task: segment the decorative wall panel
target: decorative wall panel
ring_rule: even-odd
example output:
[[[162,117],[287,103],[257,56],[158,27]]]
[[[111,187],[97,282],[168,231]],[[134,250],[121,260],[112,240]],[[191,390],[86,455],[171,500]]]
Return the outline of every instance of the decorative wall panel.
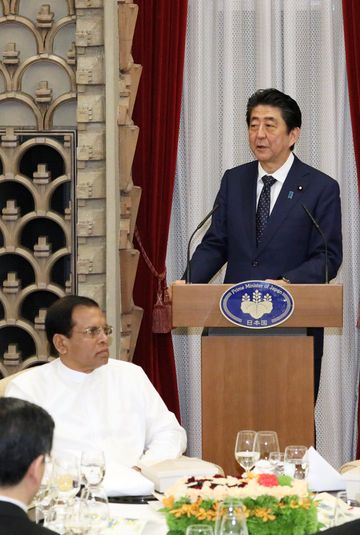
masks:
[[[71,201],[74,197],[73,167],[76,136],[68,132],[45,133],[40,135],[30,131],[9,128],[0,133],[0,314],[0,374],[4,376],[23,368],[48,360],[49,356],[44,329],[44,320],[47,307],[58,298],[73,289],[74,227]]]
[[[44,331],[44,320],[48,306],[59,296],[74,292],[94,298],[106,310],[107,282],[107,246],[109,227],[107,211],[106,126],[106,84],[104,36],[104,0],[9,0],[0,0],[0,302],[0,377],[50,359]],[[119,89],[118,107],[114,111],[119,127],[119,163],[120,231],[118,236],[121,279],[113,282],[121,287],[121,337],[121,347],[116,348],[116,356],[131,361],[142,317],[142,310],[133,304],[132,292],[139,254],[133,247],[133,234],[141,193],[132,183],[131,170],[139,129],[133,124],[132,113],[141,74],[141,66],[135,64],[131,55],[132,38],[136,23],[137,5],[128,0],[107,0],[118,10],[119,44],[114,39],[114,46],[119,46],[118,80],[113,81]]]
[[[105,282],[106,262],[105,250],[106,246],[106,185],[105,98],[104,37],[103,2],[92,0],[76,0],[75,4],[77,21],[75,39],[77,54],[77,67],[76,76],[78,99],[77,114],[78,138],[77,158],[78,178],[77,186],[78,214],[76,231],[78,239],[78,257],[77,261],[78,279],[78,292],[96,300],[106,310],[106,286]],[[95,252],[99,253],[99,257],[95,259]]]
[[[121,210],[119,247],[120,251],[121,293],[122,309],[122,316],[121,359],[132,360],[143,314],[143,310],[135,305],[132,297],[135,278],[139,259],[139,252],[133,248],[133,236],[141,195],[141,189],[133,185],[132,176],[132,166],[140,128],[133,124],[132,113],[142,70],[140,65],[135,64],[131,54],[132,42],[137,20],[138,6],[130,1],[125,1],[118,0],[119,18],[119,67],[120,71],[119,90],[119,102],[117,119],[119,127],[119,169]]]
[[[75,291],[76,281],[74,274],[76,251],[75,227],[76,213],[75,193],[76,157],[76,92],[75,9],[73,0],[64,0],[46,3],[36,0],[2,0],[0,22],[0,291],[0,376],[8,375],[20,369],[46,361],[50,358],[44,330],[44,320],[48,306],[62,295]]]

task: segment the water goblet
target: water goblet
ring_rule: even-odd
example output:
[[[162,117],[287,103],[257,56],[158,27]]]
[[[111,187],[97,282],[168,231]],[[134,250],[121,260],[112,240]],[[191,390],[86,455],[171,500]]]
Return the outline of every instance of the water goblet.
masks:
[[[280,475],[284,473],[284,453],[282,452],[276,451],[274,452],[270,452],[269,459],[270,464],[272,468],[273,473],[277,475]]]
[[[248,532],[246,524],[246,519],[243,505],[240,499],[230,498],[226,498],[219,506],[215,526],[215,535],[248,535]]]
[[[92,535],[100,535],[109,525],[110,514],[109,511],[109,506],[107,502],[101,501],[94,499],[92,499],[86,502],[87,506],[87,512],[89,521],[91,526],[90,531]]]
[[[76,498],[69,507],[68,506],[66,512],[65,523],[66,535],[83,535],[89,532],[91,527],[91,524],[89,516],[87,503],[83,500]]]
[[[256,433],[255,444],[255,448],[260,454],[260,459],[269,460],[270,452],[279,451],[279,444],[278,437],[276,431],[260,431]]]
[[[51,481],[51,485],[55,500],[59,503],[69,503],[76,495],[79,492],[81,484],[79,459],[76,456],[69,453],[63,453],[54,455]]]
[[[235,459],[244,470],[248,473],[258,460],[260,455],[258,450],[255,447],[255,442],[256,432],[251,430],[242,430],[237,433],[237,436],[235,446]]]
[[[104,452],[100,450],[91,450],[87,451],[83,451],[81,454],[81,458],[80,462],[81,468],[81,472],[85,482],[85,485],[91,487],[95,487],[99,486],[102,482],[104,478],[105,474],[105,459]]]
[[[348,522],[351,515],[354,511],[354,507],[360,508],[360,503],[356,499],[350,498],[348,491],[341,491],[337,492],[335,505],[333,526],[338,526]]]
[[[108,498],[105,490],[102,486],[98,486],[96,487],[84,487],[81,492],[81,499],[87,502],[87,503],[91,501],[93,502],[95,501],[103,503],[107,505],[108,505]]]
[[[289,475],[295,479],[306,479],[308,471],[307,447],[302,445],[290,445],[286,447],[284,455],[284,474]]]
[[[38,523],[41,521],[45,521],[48,512],[53,503],[53,500],[51,484],[51,478],[53,465],[50,456],[46,455],[44,461],[44,471],[40,486],[37,492],[32,501],[32,504],[35,508],[35,522]]]
[[[186,531],[186,535],[213,535],[213,531],[212,527],[208,525],[197,524],[195,525],[191,525],[187,527]]]
[[[48,513],[44,519],[44,527],[45,527],[61,535],[66,535],[66,523],[67,509],[67,505],[63,504],[56,503],[49,509]]]

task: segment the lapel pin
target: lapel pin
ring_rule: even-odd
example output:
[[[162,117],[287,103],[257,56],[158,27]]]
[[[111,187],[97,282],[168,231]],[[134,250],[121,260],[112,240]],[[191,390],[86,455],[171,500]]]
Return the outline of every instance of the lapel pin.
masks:
[[[300,185],[297,187],[298,191],[302,191],[303,190],[303,186],[301,185]]]
[[[292,199],[294,194],[294,192],[293,191],[289,191],[288,195],[288,199]]]

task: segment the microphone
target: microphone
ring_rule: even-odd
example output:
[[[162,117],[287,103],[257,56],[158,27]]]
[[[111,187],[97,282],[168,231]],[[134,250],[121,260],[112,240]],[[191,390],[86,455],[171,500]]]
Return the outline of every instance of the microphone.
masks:
[[[191,283],[191,277],[190,256],[190,247],[192,240],[194,236],[202,227],[206,222],[213,214],[217,209],[219,206],[219,204],[215,204],[211,211],[210,211],[198,225],[194,231],[191,235],[189,241],[188,240],[187,255],[187,260],[186,279],[186,283]]]
[[[327,240],[325,235],[320,226],[314,217],[306,206],[302,202],[302,206],[309,217],[313,224],[320,234],[322,238],[324,243],[325,263],[325,282],[327,285],[329,281],[328,270],[328,249]]]

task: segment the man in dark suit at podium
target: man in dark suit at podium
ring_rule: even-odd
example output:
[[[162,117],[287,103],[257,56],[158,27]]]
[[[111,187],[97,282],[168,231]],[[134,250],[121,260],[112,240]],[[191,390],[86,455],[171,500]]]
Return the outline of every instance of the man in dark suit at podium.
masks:
[[[228,170],[224,174],[215,202],[211,224],[202,241],[195,251],[190,262],[190,283],[206,283],[227,263],[224,283],[234,283],[247,280],[272,280],[280,284],[293,283],[324,283],[335,277],[342,261],[342,242],[340,196],[338,183],[329,176],[299,160],[292,152],[300,134],[301,122],[301,112],[297,103],[289,96],[275,89],[257,90],[248,100],[246,116],[248,127],[249,144],[256,160]],[[323,348],[323,329],[308,329],[308,334],[314,336],[315,401],[318,392]]]
[[[16,398],[10,398],[0,397],[0,535],[57,535],[53,531],[32,522],[27,515],[27,507],[39,489],[45,466],[45,455],[51,453],[54,426],[54,422],[50,415],[43,409],[36,405]]]

